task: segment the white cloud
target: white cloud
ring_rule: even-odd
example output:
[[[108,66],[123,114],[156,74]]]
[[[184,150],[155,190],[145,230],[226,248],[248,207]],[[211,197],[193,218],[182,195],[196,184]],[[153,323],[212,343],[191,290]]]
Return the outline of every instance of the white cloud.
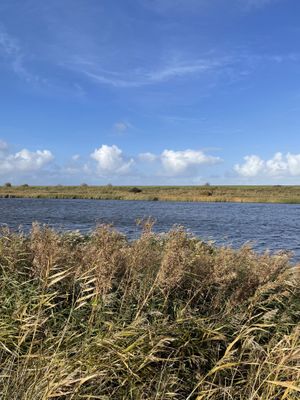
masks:
[[[248,12],[252,9],[261,8],[279,1],[281,0],[231,0],[230,2],[227,0],[139,0],[145,7],[151,10],[160,14],[166,15],[170,15],[172,13],[194,13],[201,13],[207,9],[212,6],[216,9],[218,7],[224,5],[228,7],[240,7]]]
[[[19,76],[25,78],[28,82],[33,78],[24,67],[24,56],[17,40],[8,34],[0,24],[0,54],[2,53],[6,61],[10,64],[13,71]]]
[[[26,149],[24,149],[14,154],[8,154],[0,153],[0,174],[15,173],[21,173],[38,171],[51,162],[54,158],[51,152],[47,150],[32,152]]]
[[[256,176],[263,171],[264,167],[264,161],[259,158],[261,157],[254,155],[244,156],[245,163],[241,165],[237,164],[234,167],[235,170],[239,175],[247,177],[252,177]]]
[[[0,139],[0,158],[4,157],[5,155],[8,151],[8,144],[4,141]]]
[[[97,149],[89,156],[97,162],[97,169],[99,174],[102,175],[118,174],[120,175],[129,173],[135,161],[132,158],[128,159],[125,158],[121,149],[120,149],[115,145],[110,146],[106,145],[102,145],[101,147]]]
[[[140,153],[138,157],[141,161],[152,162],[154,162],[159,157],[154,154],[150,152],[146,152],[144,153]]]
[[[216,157],[205,154],[202,150],[193,150],[189,149],[184,151],[164,150],[161,155],[161,161],[164,168],[167,173],[171,175],[182,175],[189,172],[192,172],[193,169],[202,165],[211,164],[215,164],[221,161],[220,157]]]
[[[288,153],[286,157],[288,166],[289,172],[292,176],[300,176],[300,154],[294,154]]]
[[[212,156],[207,154],[202,150],[194,150],[190,149],[178,151],[167,149],[165,149],[161,154],[157,155],[150,152],[140,153],[137,158],[142,162],[151,163],[159,169],[157,176],[181,177],[188,176],[190,177],[198,175],[199,167],[206,165],[211,165],[216,164],[222,161],[221,158]]]
[[[190,14],[191,13],[195,14],[197,12],[202,12],[207,6],[216,0],[139,0],[142,5],[147,9],[149,9],[157,13],[165,15],[165,14],[170,15],[170,13],[174,13],[179,14],[186,13]]]
[[[105,70],[99,67],[99,62],[87,62],[77,57],[76,57],[60,64],[67,68],[71,69],[80,73],[99,83],[120,88],[124,88],[137,87],[159,83],[175,79],[192,76],[197,76],[213,70],[218,70],[233,63],[235,61],[230,57],[209,58],[189,59],[182,59],[178,57],[172,60],[168,59],[169,61],[151,69],[142,69],[138,68],[133,71],[129,71],[121,73],[114,70]]]
[[[124,184],[129,184],[132,179],[136,182],[152,182],[177,183],[181,182],[192,183],[200,180],[199,171],[200,167],[215,164],[221,161],[220,157],[215,157],[208,154],[203,150],[186,150],[178,151],[167,149],[158,154],[147,152],[141,153],[133,157],[129,157],[116,145],[102,145],[89,154],[90,161],[85,159],[84,155],[74,154],[66,165],[57,165],[52,162],[55,156],[48,150],[31,151],[24,149],[13,153],[6,142],[0,140],[0,176],[5,176],[5,179],[22,182],[25,178],[43,185],[46,181],[55,183],[59,182],[74,183],[84,180],[88,182],[97,182],[101,178],[105,179],[109,178]]]
[[[254,8],[261,8],[273,3],[274,3],[280,0],[240,0],[241,4],[248,10]]]
[[[128,130],[131,126],[129,123],[121,121],[118,122],[117,122],[113,125],[113,129],[117,132],[121,134]]]
[[[97,162],[97,171],[99,176],[122,176],[130,174],[140,178],[145,174],[158,177],[165,176],[177,178],[198,176],[200,166],[211,165],[221,162],[221,158],[212,156],[207,154],[202,150],[190,150],[176,151],[168,149],[164,150],[161,154],[154,154],[150,152],[139,153],[135,158],[130,158],[123,154],[122,150],[115,145],[110,146],[106,145],[102,145],[89,156]],[[141,169],[133,171],[133,165]],[[90,165],[90,174],[94,170]]]
[[[219,66],[224,63],[211,60],[198,60],[188,63],[175,63],[153,72],[147,73],[148,79],[152,82],[158,82],[165,81],[169,79],[180,77],[187,75],[191,75],[204,72],[212,69]]]
[[[288,165],[284,160],[282,153],[278,152],[276,152],[272,159],[266,161],[265,164],[265,169],[268,175],[275,176],[284,175],[288,169]]]
[[[255,155],[249,155],[244,157],[244,164],[235,164],[234,169],[240,176],[247,177],[256,177],[260,176],[277,177],[300,176],[300,154],[294,154],[288,153],[285,155],[280,152],[276,152],[271,159],[267,160],[262,160],[259,156]]]

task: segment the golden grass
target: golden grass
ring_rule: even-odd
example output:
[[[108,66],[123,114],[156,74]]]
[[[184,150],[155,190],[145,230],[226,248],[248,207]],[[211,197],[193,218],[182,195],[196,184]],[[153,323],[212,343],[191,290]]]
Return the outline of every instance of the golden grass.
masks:
[[[144,223],[140,238],[132,242],[109,226],[99,226],[89,237],[75,233],[60,234],[48,228],[34,224],[29,236],[3,229],[0,235],[0,398],[4,400],[87,399],[161,399],[230,399],[239,400],[298,399],[300,392],[300,268],[289,264],[288,256],[283,253],[272,256],[268,254],[259,255],[246,246],[238,250],[227,248],[216,248],[188,235],[183,228],[178,227],[163,235],[152,234],[151,221]]]
[[[216,202],[251,202],[274,203],[300,203],[300,186],[212,186],[208,187],[202,186],[149,186],[139,187],[142,191],[138,193],[132,192],[133,187],[125,186],[40,186],[27,187],[21,186],[14,187],[0,187],[0,197],[9,198],[13,197],[26,198],[54,198],[77,199],[127,200],[191,201]]]

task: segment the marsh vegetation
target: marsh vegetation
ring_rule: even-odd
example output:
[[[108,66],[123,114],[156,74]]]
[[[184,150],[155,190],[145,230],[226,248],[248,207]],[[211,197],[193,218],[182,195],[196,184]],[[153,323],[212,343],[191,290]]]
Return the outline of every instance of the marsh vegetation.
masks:
[[[271,256],[267,253],[259,255],[246,246],[238,250],[224,247],[217,248],[191,236],[181,227],[176,227],[167,233],[159,235],[152,233],[152,221],[145,221],[141,227],[141,235],[137,240],[129,242],[126,237],[109,226],[100,226],[88,237],[76,232],[63,234],[34,223],[30,236],[3,229],[0,238],[0,396],[2,400],[83,399],[199,399],[232,399],[239,400],[298,399],[300,391],[300,268],[290,264],[288,255],[283,253]]]
[[[131,186],[113,186],[109,184],[105,186],[90,186],[86,184],[78,186],[30,186],[26,185],[18,186],[4,186],[0,187],[0,197],[33,198],[93,199],[112,200],[140,200],[181,201],[229,202],[251,202],[274,203],[293,203],[300,204],[300,186],[211,186],[206,184],[202,186],[141,186],[137,187]]]

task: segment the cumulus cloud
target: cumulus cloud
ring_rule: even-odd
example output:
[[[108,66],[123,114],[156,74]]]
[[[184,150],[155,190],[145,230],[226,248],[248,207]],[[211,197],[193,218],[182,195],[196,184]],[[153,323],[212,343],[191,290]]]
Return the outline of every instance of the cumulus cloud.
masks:
[[[34,152],[24,149],[14,154],[7,153],[7,147],[4,147],[4,151],[0,152],[0,174],[30,172],[38,171],[51,162],[55,158],[49,150],[38,150]],[[0,146],[1,147],[6,142],[1,142]]]
[[[265,162],[265,165],[266,173],[272,176],[278,176],[283,175],[287,172],[289,168],[288,164],[289,163],[284,160],[284,156],[279,152],[277,152],[273,157]],[[289,157],[289,154],[286,156]]]
[[[206,154],[203,150],[196,150],[190,149],[177,151],[169,149],[165,149],[159,154],[154,154],[150,152],[140,153],[138,156],[139,162],[151,164],[159,170],[157,176],[180,177],[198,175],[199,169],[201,166],[217,164],[223,160],[219,157],[217,157]]]
[[[289,172],[292,176],[300,176],[300,154],[294,154],[288,153],[286,157],[288,166]]]
[[[36,182],[57,181],[62,177],[68,182],[83,178],[96,181],[100,178],[121,179],[123,184],[126,180],[126,176],[143,182],[147,179],[160,180],[164,178],[176,182],[186,178],[190,182],[194,182],[195,178],[199,179],[199,171],[201,166],[213,165],[221,161],[221,159],[208,154],[203,150],[194,150],[190,149],[178,151],[166,149],[157,154],[150,152],[141,153],[131,158],[116,145],[101,145],[89,154],[89,161],[81,154],[73,154],[66,165],[57,165],[53,163],[54,157],[50,150],[41,150],[31,151],[25,148],[16,152],[11,151],[10,146],[4,141],[0,139],[0,176],[22,182],[25,177]],[[291,170],[296,171],[299,167],[294,158],[289,155]]]
[[[241,165],[237,163],[234,167],[234,170],[240,175],[246,177],[254,177],[256,176],[263,171],[264,167],[264,162],[259,156],[253,155],[249,155],[244,157],[245,163]]]
[[[218,157],[211,156],[206,154],[200,150],[194,150],[189,149],[181,151],[164,150],[161,155],[161,161],[165,171],[171,175],[182,175],[193,171],[197,167],[202,165],[213,164],[219,163],[222,160]]]
[[[280,152],[276,152],[272,158],[268,160],[264,160],[256,155],[249,155],[244,157],[245,162],[242,164],[235,164],[234,169],[240,176],[247,177],[256,177],[260,176],[277,177],[300,176],[300,154],[296,154],[288,153],[285,155]]]
[[[189,149],[180,151],[176,151],[168,149],[164,150],[160,154],[156,154],[149,152],[140,153],[134,158],[130,158],[123,153],[122,150],[115,145],[109,146],[103,145],[90,154],[91,158],[96,161],[98,176],[134,175],[139,178],[145,174],[158,177],[165,176],[176,178],[177,177],[192,177],[198,175],[200,166],[214,165],[222,161],[221,158],[212,156],[207,154],[202,150],[193,150]],[[90,173],[94,170],[91,164],[89,165]],[[132,166],[136,167],[134,172]]]
[[[100,148],[96,149],[90,156],[90,157],[97,162],[97,168],[99,175],[120,175],[127,174],[131,171],[131,167],[132,167],[135,161],[131,158],[129,159],[124,156],[122,150],[115,145],[110,146],[106,145],[102,145]]]

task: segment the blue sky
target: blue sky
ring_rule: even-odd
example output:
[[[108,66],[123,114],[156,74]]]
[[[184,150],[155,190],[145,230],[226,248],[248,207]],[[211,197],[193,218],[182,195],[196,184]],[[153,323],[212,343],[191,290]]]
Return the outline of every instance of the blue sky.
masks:
[[[300,2],[296,0],[55,0],[47,2],[36,0],[0,0],[0,182],[39,184],[77,184],[84,182],[91,184],[202,184],[208,181],[212,184],[300,184]]]

